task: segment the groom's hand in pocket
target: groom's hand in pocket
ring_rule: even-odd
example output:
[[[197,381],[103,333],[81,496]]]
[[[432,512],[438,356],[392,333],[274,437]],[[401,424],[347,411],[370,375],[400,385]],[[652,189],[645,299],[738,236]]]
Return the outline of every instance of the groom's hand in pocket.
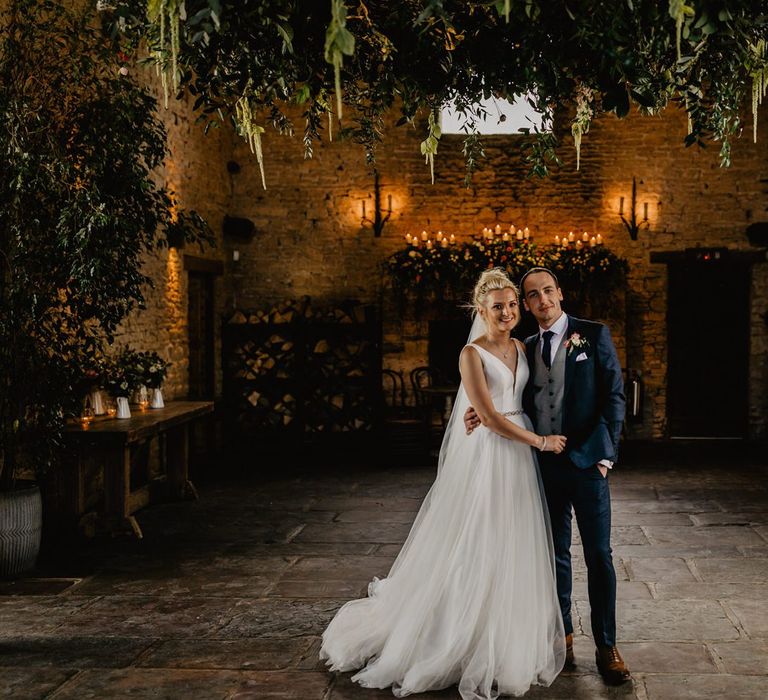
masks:
[[[467,435],[471,434],[475,428],[479,426],[481,422],[478,416],[473,407],[470,406],[466,411],[464,415],[464,422],[466,430]]]

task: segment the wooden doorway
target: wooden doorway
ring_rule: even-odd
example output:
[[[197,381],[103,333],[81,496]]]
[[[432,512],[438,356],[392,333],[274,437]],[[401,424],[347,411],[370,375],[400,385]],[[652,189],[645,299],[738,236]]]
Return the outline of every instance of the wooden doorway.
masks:
[[[668,292],[668,365],[667,416],[669,436],[679,438],[745,438],[748,434],[750,307],[751,268],[749,263],[729,256],[727,251],[703,251],[669,261]]]
[[[217,261],[210,261],[185,255],[185,266],[188,272],[188,339],[189,361],[189,398],[195,400],[214,400],[215,391],[215,276],[221,273],[221,263]]]

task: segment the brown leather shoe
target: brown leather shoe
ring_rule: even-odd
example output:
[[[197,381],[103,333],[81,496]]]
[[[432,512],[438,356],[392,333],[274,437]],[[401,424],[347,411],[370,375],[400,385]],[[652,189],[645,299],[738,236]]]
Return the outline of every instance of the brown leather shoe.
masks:
[[[630,672],[616,646],[612,647],[598,647],[596,650],[596,659],[597,667],[605,682],[611,685],[619,685],[628,681],[631,677]]]
[[[565,662],[565,667],[571,667],[575,666],[575,660],[573,648],[573,633],[566,635],[565,640],[566,647]]]

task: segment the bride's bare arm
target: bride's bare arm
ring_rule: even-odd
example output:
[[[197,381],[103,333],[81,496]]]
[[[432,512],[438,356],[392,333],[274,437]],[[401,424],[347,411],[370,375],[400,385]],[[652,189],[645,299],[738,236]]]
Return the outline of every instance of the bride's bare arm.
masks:
[[[488,388],[480,357],[477,351],[471,347],[466,347],[462,350],[459,360],[459,364],[463,385],[471,404],[475,411],[482,425],[494,432],[506,438],[519,441],[536,448],[559,453],[564,449],[566,438],[559,435],[542,436],[516,425],[507,419],[495,409]]]

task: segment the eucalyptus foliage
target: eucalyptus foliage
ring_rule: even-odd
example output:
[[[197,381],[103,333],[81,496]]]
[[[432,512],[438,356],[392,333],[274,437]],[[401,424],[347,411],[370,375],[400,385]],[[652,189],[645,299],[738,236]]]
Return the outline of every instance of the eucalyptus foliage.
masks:
[[[0,170],[0,488],[10,488],[18,464],[43,468],[56,458],[66,415],[79,411],[80,399],[119,323],[134,308],[143,306],[142,288],[151,282],[141,271],[143,255],[164,243],[163,229],[186,233],[190,241],[208,234],[197,214],[174,214],[169,194],[152,176],[166,154],[166,139],[154,99],[127,71],[117,45],[100,27],[92,8],[79,12],[52,0],[9,0],[0,14],[0,144],[2,163]]]
[[[254,125],[263,129],[269,122],[282,133],[295,129],[284,109],[291,103],[303,105],[304,155],[311,156],[314,141],[323,134],[326,113],[341,121],[341,134],[362,143],[371,162],[384,125],[384,114],[394,107],[401,113],[400,124],[412,123],[425,131],[421,149],[432,168],[440,127],[428,116],[452,100],[467,118],[465,150],[470,175],[482,150],[475,125],[488,116],[476,106],[481,97],[526,95],[549,123],[556,113],[572,121],[571,131],[577,150],[592,118],[608,111],[624,118],[633,107],[651,115],[675,103],[688,113],[690,130],[684,142],[688,145],[719,141],[722,165],[729,165],[731,139],[742,132],[746,102],[751,98],[754,112],[765,93],[768,71],[765,48],[768,0],[320,0],[126,0],[114,3],[115,25],[134,48],[145,38],[156,60],[180,80],[180,88],[196,95],[196,106],[209,124],[232,115],[242,98],[248,98],[248,124],[239,128],[252,142]],[[555,162],[565,128],[539,135],[523,144],[533,174],[544,176]],[[168,45],[167,36],[175,36],[178,43]],[[174,23],[176,34],[169,34],[168,23]]]

